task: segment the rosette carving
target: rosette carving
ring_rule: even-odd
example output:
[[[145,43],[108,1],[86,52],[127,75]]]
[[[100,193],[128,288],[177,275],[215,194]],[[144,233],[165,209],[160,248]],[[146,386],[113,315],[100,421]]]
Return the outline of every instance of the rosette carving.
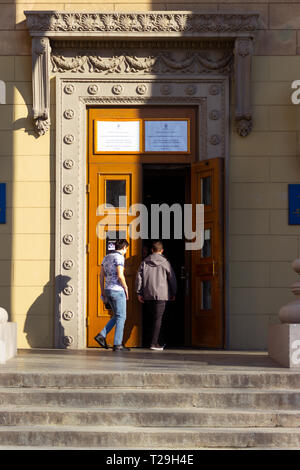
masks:
[[[71,209],[67,209],[63,211],[63,217],[68,220],[72,219],[73,215],[73,211]]]
[[[74,142],[75,138],[73,134],[66,134],[64,137],[64,142],[69,145],[70,145]]]
[[[72,169],[74,165],[74,160],[70,159],[66,159],[63,164],[65,169]]]
[[[212,145],[218,145],[221,141],[221,137],[219,135],[215,134],[216,135],[212,135],[210,138],[210,140],[209,140]]]
[[[93,84],[89,86],[88,89],[88,93],[94,95],[98,92],[98,86],[95,84]]]
[[[124,88],[123,87],[121,84],[117,84],[112,87],[112,93],[116,95],[118,95],[122,94]]]
[[[73,235],[71,234],[65,234],[63,237],[63,242],[67,245],[69,245],[73,243]]]
[[[67,184],[65,185],[64,185],[63,189],[66,194],[69,194],[73,193],[74,189],[74,186],[71,184]]]
[[[63,291],[65,295],[69,295],[73,294],[74,290],[73,286],[69,285],[68,285],[64,287]]]
[[[72,336],[68,335],[69,336],[64,336],[63,341],[65,346],[69,346],[73,344],[74,342],[74,338]]]
[[[69,270],[73,268],[74,264],[75,263],[71,260],[65,260],[63,263],[63,267],[65,270]]]
[[[74,111],[71,109],[66,109],[64,112],[64,118],[70,120],[74,118]]]
[[[74,314],[73,311],[69,310],[67,310],[63,312],[62,316],[65,321],[69,321],[73,319],[74,318]]]
[[[66,94],[68,94],[69,95],[74,93],[75,89],[75,88],[73,84],[66,84],[64,88],[65,95]]]

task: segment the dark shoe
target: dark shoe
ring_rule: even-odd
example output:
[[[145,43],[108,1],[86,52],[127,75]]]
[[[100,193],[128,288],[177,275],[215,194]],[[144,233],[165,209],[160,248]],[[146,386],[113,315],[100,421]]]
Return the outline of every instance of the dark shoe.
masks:
[[[122,345],[114,345],[113,348],[114,351],[130,351],[130,348],[128,348]]]
[[[107,346],[106,338],[99,333],[99,334],[95,336],[95,340],[98,344],[106,349],[108,349],[108,344]]]

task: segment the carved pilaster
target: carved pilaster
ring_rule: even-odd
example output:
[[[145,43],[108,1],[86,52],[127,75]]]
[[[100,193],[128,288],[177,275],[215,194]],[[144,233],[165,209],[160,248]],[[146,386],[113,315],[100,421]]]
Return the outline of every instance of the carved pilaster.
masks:
[[[50,49],[49,38],[43,37],[32,37],[32,75],[33,97],[33,116],[35,123],[35,129],[38,135],[44,135],[50,127]]]
[[[251,64],[253,49],[252,38],[248,37],[244,37],[235,39],[235,108],[235,117],[237,133],[241,136],[246,136],[251,132],[252,126],[251,97],[250,95],[251,81]]]

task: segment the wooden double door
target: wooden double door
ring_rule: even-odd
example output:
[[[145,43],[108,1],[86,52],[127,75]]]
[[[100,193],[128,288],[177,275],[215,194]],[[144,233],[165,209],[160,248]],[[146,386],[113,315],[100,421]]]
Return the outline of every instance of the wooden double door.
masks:
[[[186,249],[185,228],[182,226],[182,242],[175,242],[176,235],[171,231],[171,240],[163,240],[166,249],[165,253],[174,266],[178,284],[178,296],[171,306],[167,327],[171,345],[210,348],[224,348],[224,221],[223,188],[223,159],[218,158],[197,162],[197,113],[194,107],[148,107],[139,108],[93,108],[88,111],[87,200],[88,213],[87,228],[87,347],[99,347],[93,338],[111,318],[111,311],[106,309],[100,298],[100,284],[99,279],[102,259],[113,248],[116,238],[125,238],[130,242],[125,262],[125,274],[129,290],[129,299],[127,303],[127,317],[124,334],[124,344],[133,347],[147,346],[144,342],[145,316],[134,289],[136,272],[151,241],[151,222],[148,214],[152,195],[164,194],[162,201],[153,201],[160,204],[178,201],[182,209],[182,222],[186,203],[194,209],[198,203],[204,205],[203,245],[201,249]],[[146,119],[170,123],[175,120],[188,122],[188,145],[177,151],[146,151],[145,134],[145,123]],[[135,137],[122,148],[118,149],[118,142],[114,142],[113,136],[109,136],[103,146],[99,145],[99,123],[112,124],[111,129],[124,122],[140,122],[135,131]],[[148,210],[146,220],[138,209],[139,203]],[[113,344],[114,329],[107,337],[108,344]],[[178,336],[172,334],[179,330],[181,339],[176,343]],[[140,238],[135,234],[140,232]],[[134,138],[140,143],[133,142]]]

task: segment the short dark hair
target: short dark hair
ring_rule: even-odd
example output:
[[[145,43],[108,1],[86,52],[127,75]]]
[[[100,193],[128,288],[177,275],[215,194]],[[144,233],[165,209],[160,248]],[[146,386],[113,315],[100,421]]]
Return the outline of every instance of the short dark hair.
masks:
[[[122,250],[123,248],[127,248],[129,245],[128,241],[125,239],[117,239],[115,243],[115,250]]]
[[[163,245],[162,241],[159,240],[152,243],[152,248],[153,252],[158,252],[162,250],[163,249]]]

